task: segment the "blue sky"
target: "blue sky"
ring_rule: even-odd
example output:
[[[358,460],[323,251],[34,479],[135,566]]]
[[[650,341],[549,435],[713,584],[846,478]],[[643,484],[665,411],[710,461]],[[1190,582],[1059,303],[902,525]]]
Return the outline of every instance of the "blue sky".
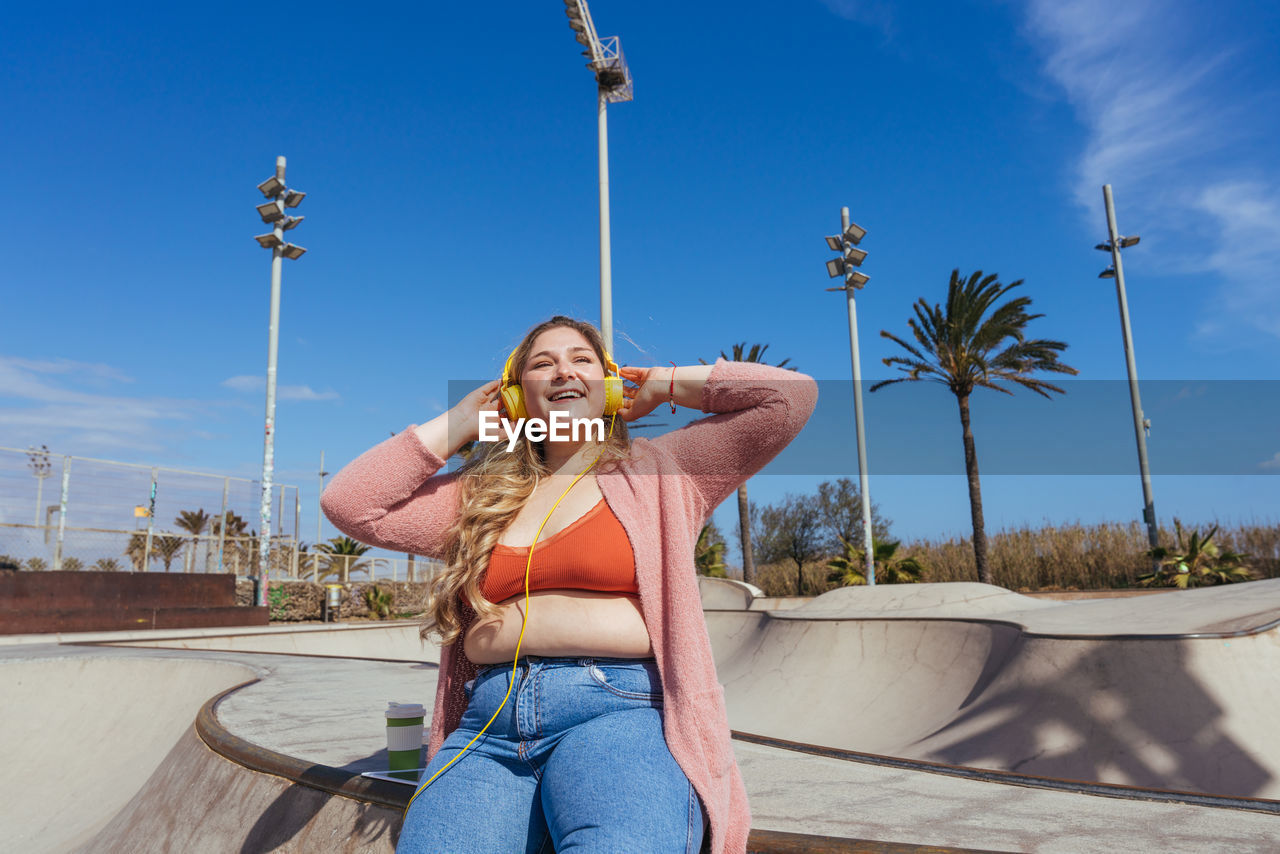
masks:
[[[308,192],[295,240],[311,251],[285,268],[281,323],[276,481],[302,486],[303,520],[312,519],[320,450],[331,470],[393,432],[438,414],[453,381],[493,377],[524,329],[554,312],[598,319],[595,90],[558,1],[483,4],[310,4],[273,13],[263,4],[13,7],[1,32],[0,279],[5,321],[0,347],[0,444],[251,477],[260,470],[270,257],[257,246],[256,186],[286,154],[289,184]],[[623,3],[601,0],[591,7],[601,35],[619,34],[635,78],[635,101],[609,108],[616,355],[625,364],[693,363],[739,341],[758,341],[824,383],[824,407],[840,406],[835,386],[850,379],[844,297],[826,292],[824,235],[836,231],[841,204],[866,228],[868,286],[857,298],[865,378],[893,376],[880,360],[899,351],[879,330],[905,335],[914,300],[941,301],[951,269],[995,271],[1033,300],[1032,336],[1062,340],[1081,381],[1123,381],[1125,371],[1114,285],[1096,275],[1106,264],[1101,184],[1113,184],[1121,232],[1143,236],[1124,256],[1138,370],[1170,399],[1225,381],[1250,381],[1245,397],[1212,405],[1214,428],[1187,436],[1182,414],[1153,412],[1150,453],[1158,475],[1154,494],[1160,518],[1276,521],[1280,444],[1276,403],[1280,360],[1280,170],[1274,142],[1280,129],[1280,8],[1260,2],[967,2]],[[1096,411],[1095,428],[1130,453],[1113,471],[1068,475],[1055,463],[983,478],[988,525],[1136,519],[1142,508],[1125,396]],[[963,477],[936,473],[877,475],[870,490],[901,537],[965,534],[969,513]],[[933,454],[961,459],[958,417],[944,389],[895,386],[866,397],[870,463],[902,431],[902,400],[926,400]],[[973,401],[979,458],[998,452],[1010,402],[980,391]],[[770,502],[838,473],[808,471],[753,478],[752,498]],[[1069,420],[1021,392],[1029,427],[1070,446]],[[1172,462],[1215,445],[1247,448],[1250,459],[1182,467]]]

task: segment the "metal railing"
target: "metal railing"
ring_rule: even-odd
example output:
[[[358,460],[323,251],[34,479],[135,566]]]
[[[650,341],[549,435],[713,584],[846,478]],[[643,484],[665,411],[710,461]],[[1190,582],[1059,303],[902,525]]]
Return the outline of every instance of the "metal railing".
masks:
[[[370,554],[356,555],[336,555],[321,553],[302,554],[299,566],[299,573],[292,578],[319,582],[384,581],[409,581],[424,582],[429,580],[442,568],[443,564],[422,558],[393,558]]]
[[[0,447],[0,561],[29,570],[95,569],[150,572],[157,564],[165,571],[252,573],[258,566],[256,522],[260,518],[261,486],[257,480],[52,453],[46,449],[28,450]],[[300,507],[297,486],[274,486],[268,573],[297,577],[299,554],[298,532]]]

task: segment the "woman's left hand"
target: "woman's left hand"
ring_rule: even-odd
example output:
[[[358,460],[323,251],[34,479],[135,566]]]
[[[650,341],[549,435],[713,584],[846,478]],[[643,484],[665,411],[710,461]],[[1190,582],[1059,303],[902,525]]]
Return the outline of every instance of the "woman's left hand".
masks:
[[[650,413],[669,399],[672,375],[675,369],[671,367],[641,367],[621,366],[618,374],[625,380],[633,385],[624,385],[624,407],[618,414],[621,419],[627,422],[634,421]]]

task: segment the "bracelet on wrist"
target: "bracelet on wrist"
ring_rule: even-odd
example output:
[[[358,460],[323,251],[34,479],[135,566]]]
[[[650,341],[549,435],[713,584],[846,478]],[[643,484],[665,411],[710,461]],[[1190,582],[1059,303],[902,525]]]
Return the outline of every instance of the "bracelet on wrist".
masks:
[[[669,402],[673,415],[677,410],[677,409],[674,397],[675,389],[676,364],[673,361],[669,363],[672,365],[673,369],[670,382],[669,395]]]

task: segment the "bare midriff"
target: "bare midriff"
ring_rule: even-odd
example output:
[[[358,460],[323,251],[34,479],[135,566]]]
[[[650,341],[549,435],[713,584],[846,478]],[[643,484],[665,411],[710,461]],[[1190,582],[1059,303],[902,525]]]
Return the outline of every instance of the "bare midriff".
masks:
[[[465,634],[463,648],[467,658],[478,665],[510,662],[515,658],[518,640],[520,655],[640,658],[653,654],[638,596],[585,590],[546,590],[529,593],[528,621],[523,640],[519,641],[525,610],[524,593],[498,603],[501,613],[493,618],[478,617]]]

